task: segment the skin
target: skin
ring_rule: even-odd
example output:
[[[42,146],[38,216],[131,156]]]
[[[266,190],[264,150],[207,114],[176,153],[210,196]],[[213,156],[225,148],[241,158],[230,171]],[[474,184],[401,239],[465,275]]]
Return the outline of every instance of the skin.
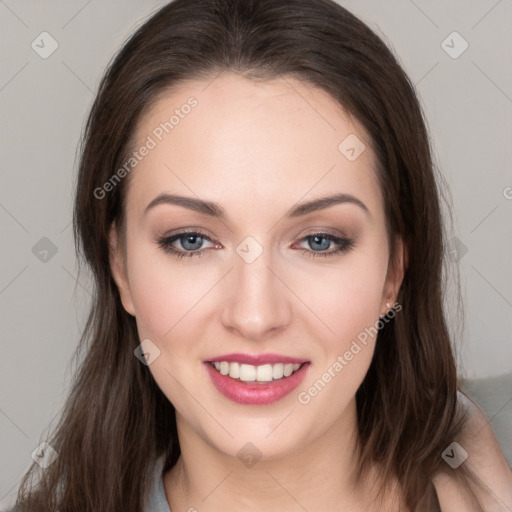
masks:
[[[175,467],[163,476],[166,493],[172,512],[195,508],[199,511],[312,511],[345,509],[353,511],[404,510],[392,487],[383,504],[371,504],[370,487],[379,474],[376,467],[364,483],[353,482],[356,417],[355,394],[371,363],[375,340],[370,336],[362,350],[306,405],[299,403],[297,394],[313,385],[351,345],[360,333],[373,326],[395,301],[402,280],[406,251],[400,239],[396,239],[398,259],[391,265],[385,225],[384,204],[376,177],[376,161],[369,137],[357,121],[348,117],[330,96],[318,89],[289,78],[269,81],[252,81],[226,71],[214,80],[187,83],[162,96],[140,120],[135,138],[138,148],[161,122],[193,96],[199,103],[132,171],[127,194],[126,254],[120,250],[114,224],[111,233],[111,266],[125,310],[136,318],[141,341],[148,338],[161,352],[149,367],[157,383],[175,408],[182,455]],[[276,403],[263,406],[239,405],[217,392],[201,362],[231,352],[284,354],[311,360],[310,372],[298,389]],[[186,229],[198,230],[211,238],[195,245],[204,255],[179,259],[163,250],[157,243],[161,238]],[[175,205],[161,204],[143,213],[147,205],[162,192],[213,201],[224,207],[226,218],[221,220]],[[288,219],[285,212],[297,204],[335,193],[352,194],[365,204],[369,213],[351,203],[339,204],[303,217]],[[326,257],[307,257],[323,251],[304,237],[326,231],[339,236],[347,235],[356,242],[350,250]],[[349,161],[337,147],[351,133],[365,143],[367,149],[354,161]],[[249,264],[235,250],[249,236],[258,241],[263,253]],[[236,454],[250,441],[262,458],[250,468]],[[193,252],[182,238],[172,244],[177,251]],[[325,252],[333,251],[338,245],[332,241]]]

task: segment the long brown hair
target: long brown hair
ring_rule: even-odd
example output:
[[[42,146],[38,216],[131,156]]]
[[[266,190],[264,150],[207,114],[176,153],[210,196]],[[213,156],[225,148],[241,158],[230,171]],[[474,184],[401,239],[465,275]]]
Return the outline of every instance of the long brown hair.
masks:
[[[57,426],[48,441],[59,454],[56,461],[38,475],[35,462],[24,477],[18,496],[18,506],[21,511],[102,512],[143,511],[156,457],[166,454],[166,471],[175,464],[180,454],[174,408],[157,386],[148,368],[133,355],[140,342],[135,319],[124,310],[109,265],[108,231],[115,220],[121,240],[124,232],[125,198],[129,179],[121,180],[100,198],[98,191],[126,161],[133,149],[133,135],[140,117],[162,93],[185,80],[212,79],[226,69],[251,78],[269,79],[289,75],[325,90],[367,129],[379,163],[378,180],[384,196],[388,237],[401,236],[408,249],[407,269],[397,299],[404,309],[379,331],[372,364],[356,395],[361,453],[358,469],[361,476],[376,460],[383,469],[383,486],[396,476],[410,510],[433,510],[437,503],[431,479],[444,463],[440,454],[460,433],[465,420],[457,410],[457,372],[443,309],[443,260],[445,237],[440,208],[440,176],[433,162],[425,121],[412,84],[385,43],[359,19],[331,0],[176,0],[161,8],[131,36],[105,71],[83,135],[74,209],[74,232],[77,256],[89,265],[95,284],[93,303],[76,355],[78,366],[72,388]],[[29,480],[38,476],[38,483],[29,490]],[[394,244],[390,244],[390,261],[394,261]],[[463,466],[456,474],[467,477]]]

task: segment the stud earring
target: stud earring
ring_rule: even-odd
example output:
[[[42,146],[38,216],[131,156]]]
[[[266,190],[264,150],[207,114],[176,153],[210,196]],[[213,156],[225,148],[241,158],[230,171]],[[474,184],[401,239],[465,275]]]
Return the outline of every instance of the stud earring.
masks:
[[[379,318],[382,319],[386,316],[391,308],[392,308],[391,297],[390,297],[388,302],[386,302],[387,311],[383,314],[380,315]]]

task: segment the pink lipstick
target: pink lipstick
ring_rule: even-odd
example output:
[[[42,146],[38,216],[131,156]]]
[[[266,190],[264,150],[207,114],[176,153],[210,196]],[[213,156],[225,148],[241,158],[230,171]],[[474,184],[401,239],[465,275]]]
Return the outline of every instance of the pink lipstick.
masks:
[[[226,354],[209,359],[203,362],[213,384],[219,392],[229,399],[237,403],[247,405],[267,405],[279,401],[297,388],[304,379],[311,364],[309,360],[276,354],[239,354]]]

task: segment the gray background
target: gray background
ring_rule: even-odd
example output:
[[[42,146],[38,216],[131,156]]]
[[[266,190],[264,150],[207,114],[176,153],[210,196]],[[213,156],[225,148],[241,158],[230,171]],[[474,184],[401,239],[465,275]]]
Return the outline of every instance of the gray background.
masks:
[[[2,333],[0,368],[0,509],[12,503],[19,480],[32,461],[31,454],[45,437],[46,429],[58,412],[65,398],[72,369],[70,361],[84,323],[90,300],[91,283],[84,274],[78,283],[71,224],[76,145],[103,70],[124,39],[164,1],[28,1],[0,0],[1,65],[0,69],[1,149],[0,226],[0,309]],[[487,378],[512,372],[512,270],[512,245],[511,228],[512,198],[511,148],[512,72],[509,62],[512,46],[512,2],[508,0],[414,0],[344,0],[339,2],[368,23],[391,47],[417,87],[430,128],[437,161],[451,188],[456,224],[448,227],[453,253],[447,268],[460,267],[466,321],[462,328],[453,310],[452,287],[448,288],[447,310],[459,355],[459,366],[464,377]],[[498,418],[512,417],[512,389],[506,388],[487,412]],[[59,43],[56,51],[44,60],[30,45],[45,30]],[[468,43],[468,49],[454,59],[465,43],[457,36],[448,36],[455,31]]]

